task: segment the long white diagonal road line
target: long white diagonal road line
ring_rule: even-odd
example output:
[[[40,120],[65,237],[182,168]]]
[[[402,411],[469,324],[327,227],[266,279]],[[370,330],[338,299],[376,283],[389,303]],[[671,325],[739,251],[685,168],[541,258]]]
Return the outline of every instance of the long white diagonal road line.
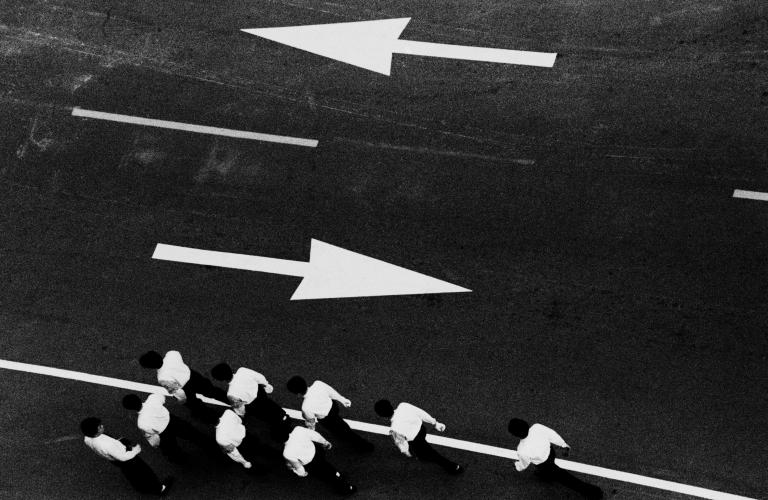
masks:
[[[318,140],[268,134],[246,131],[214,127],[170,121],[88,110],[75,107],[72,111],[72,116],[110,121],[131,124],[177,130],[188,132],[222,136],[241,139],[245,139],[315,148],[318,144]]]
[[[679,493],[712,500],[758,500],[756,499],[639,475],[560,459],[556,459],[557,464],[564,469],[572,471]],[[164,388],[158,386],[85,373],[44,366],[4,360],[0,360],[0,368],[50,376],[98,384],[141,392],[167,394]],[[517,460],[517,453],[513,450],[433,435],[427,435],[427,441],[434,444],[513,460]],[[366,432],[384,435],[389,434],[389,427],[362,422],[347,420],[348,424],[354,429]],[[291,418],[302,419],[301,411],[285,408]],[[224,405],[223,403],[201,396],[201,399],[209,403]]]

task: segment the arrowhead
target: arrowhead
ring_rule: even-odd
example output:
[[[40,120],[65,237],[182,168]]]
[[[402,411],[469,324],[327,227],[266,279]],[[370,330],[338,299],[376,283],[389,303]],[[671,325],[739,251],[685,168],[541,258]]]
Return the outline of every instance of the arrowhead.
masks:
[[[313,239],[311,243],[309,270],[291,298],[295,300],[353,297],[445,293],[469,292],[472,291],[425,275]]]
[[[386,75],[390,75],[392,54],[396,42],[411,18],[398,18],[381,20],[297,26],[255,29],[243,29],[242,31],[299,49],[360,67]]]

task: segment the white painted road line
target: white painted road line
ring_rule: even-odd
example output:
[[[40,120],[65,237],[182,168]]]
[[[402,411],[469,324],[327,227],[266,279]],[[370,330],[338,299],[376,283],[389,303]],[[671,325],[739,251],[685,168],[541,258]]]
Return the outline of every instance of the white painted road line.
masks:
[[[318,144],[318,140],[251,132],[191,124],[131,116],[83,109],[75,107],[72,111],[72,116],[112,121],[130,124],[177,130],[189,132],[222,136],[242,139],[246,139],[315,148]]]
[[[749,191],[743,190],[734,190],[733,197],[738,198],[749,199],[763,201],[768,201],[768,193],[764,192]]]
[[[556,459],[557,464],[564,469],[586,474],[689,495],[710,500],[759,500],[753,498],[730,494],[683,484],[604,468],[560,459]],[[149,393],[169,394],[162,387],[68,370],[4,360],[0,360],[0,368],[45,375]],[[513,450],[433,435],[427,435],[427,441],[433,444],[505,458],[517,460],[517,453]],[[383,435],[389,434],[389,427],[345,419],[352,429]],[[291,418],[302,419],[301,411],[284,408]],[[199,397],[204,401],[226,407],[224,403],[204,397]]]

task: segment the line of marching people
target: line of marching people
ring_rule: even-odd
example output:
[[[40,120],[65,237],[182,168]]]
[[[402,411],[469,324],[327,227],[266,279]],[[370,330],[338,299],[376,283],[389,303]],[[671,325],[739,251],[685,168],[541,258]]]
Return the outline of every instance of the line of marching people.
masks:
[[[351,407],[351,402],[329,385],[319,380],[309,384],[300,376],[293,376],[286,384],[288,391],[302,398],[301,410],[303,421],[293,419],[269,396],[275,389],[261,373],[243,366],[234,371],[226,362],[212,367],[211,374],[214,379],[227,384],[226,391],[186,364],[178,351],[169,351],[164,355],[149,350],[138,359],[142,367],[156,371],[157,381],[174,400],[188,408],[192,417],[207,425],[215,426],[215,440],[188,422],[171,413],[166,406],[166,396],[154,393],[143,399],[134,393],[122,397],[123,408],[136,413],[136,425],[150,447],[157,448],[172,463],[184,463],[188,459],[177,442],[181,439],[195,444],[207,453],[222,453],[246,469],[261,472],[277,462],[282,462],[299,477],[314,476],[328,483],[340,494],[353,494],[357,489],[346,476],[327,460],[326,452],[332,445],[317,429],[318,425],[362,454],[374,452],[374,445],[350,428],[340,415],[340,407]],[[132,486],[139,492],[165,496],[173,485],[173,477],[162,479],[140,458],[141,446],[128,439],[111,437],[98,417],[89,417],[80,422],[85,445],[120,469]],[[404,402],[396,406],[382,398],[374,404],[375,414],[390,420],[390,436],[403,455],[439,465],[449,474],[460,474],[464,470],[462,466],[443,456],[426,441],[426,424],[443,433],[446,426],[418,407]],[[568,446],[556,432],[540,424],[529,425],[521,419],[511,419],[508,431],[519,438],[517,470],[523,470],[533,463],[541,477],[558,481],[590,498],[602,498],[602,491],[597,487],[583,482],[554,464],[554,446],[568,450]],[[263,423],[270,429],[271,445],[248,429],[255,419]],[[206,405],[198,396],[214,399],[225,405]]]

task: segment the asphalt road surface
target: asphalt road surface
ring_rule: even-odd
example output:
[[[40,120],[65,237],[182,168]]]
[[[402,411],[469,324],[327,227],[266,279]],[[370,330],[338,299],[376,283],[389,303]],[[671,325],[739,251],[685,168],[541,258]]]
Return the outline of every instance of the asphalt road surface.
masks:
[[[505,425],[512,415],[552,426],[570,443],[575,461],[756,498],[768,497],[768,426],[768,202],[733,198],[734,189],[768,192],[768,5],[758,0],[643,1],[603,0],[402,2],[238,1],[0,0],[0,358],[153,383],[136,360],[143,351],[178,349],[193,367],[206,372],[221,360],[258,369],[275,385],[274,399],[290,408],[299,404],[283,385],[294,374],[325,380],[353,401],[347,417],[385,425],[372,411],[379,397],[418,404],[446,424],[448,437],[514,449]],[[122,476],[83,446],[78,426],[82,417],[99,414],[114,433],[140,438],[117,389],[5,370],[0,381],[1,498],[134,498]],[[289,301],[301,278],[152,260],[156,243],[305,261],[313,238],[470,289],[471,293]],[[411,16],[402,39],[559,53],[553,69],[396,55],[389,77],[248,35],[239,29],[366,20]],[[372,437],[378,451],[362,459],[340,444],[330,456],[359,487],[358,498],[579,498],[565,489],[514,471],[513,461],[450,449],[443,451],[468,467],[458,478],[399,456],[387,437]],[[278,468],[264,477],[249,474],[223,456],[200,457],[187,466],[171,465],[146,445],[143,455],[160,473],[176,475],[173,498],[334,498],[331,489]],[[319,140],[315,149],[73,117],[74,108]],[[688,497],[598,477],[586,478],[617,500]]]

